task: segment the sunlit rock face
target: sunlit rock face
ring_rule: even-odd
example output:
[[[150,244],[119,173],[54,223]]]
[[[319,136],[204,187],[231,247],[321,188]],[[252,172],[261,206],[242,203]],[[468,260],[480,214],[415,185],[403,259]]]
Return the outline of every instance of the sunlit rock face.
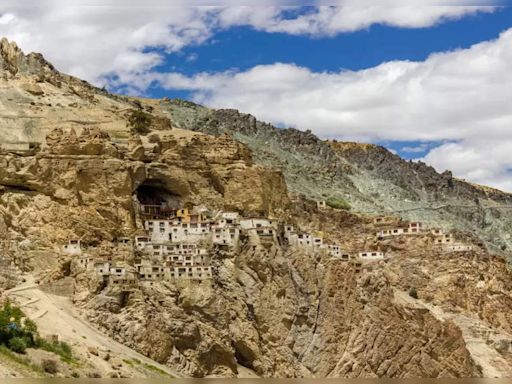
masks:
[[[280,130],[233,110],[214,111],[183,101],[136,99],[113,95],[58,72],[38,54],[25,55],[4,39],[0,44],[1,69],[0,122],[0,191],[1,291],[16,286],[23,272],[34,275],[44,289],[67,296],[92,324],[114,339],[189,377],[236,376],[243,368],[263,377],[478,377],[491,371],[470,347],[475,338],[502,356],[505,367],[510,358],[506,335],[512,310],[511,277],[505,261],[487,250],[485,243],[498,247],[508,244],[507,237],[492,237],[490,228],[502,234],[510,223],[507,213],[484,209],[483,204],[508,204],[510,196],[497,191],[487,191],[453,179],[449,173],[440,175],[424,165],[409,164],[376,146],[323,142],[309,132]],[[242,232],[239,246],[231,248],[207,244],[212,275],[202,279],[123,282],[117,286],[98,272],[100,261],[122,266],[120,270],[135,275],[144,253],[132,245],[135,238],[148,235],[140,209],[147,202],[210,213],[235,212],[245,218],[273,219],[277,224],[270,241]],[[378,212],[403,209],[401,215],[454,230],[452,235],[472,248],[456,255],[437,246],[430,231],[413,236],[377,239],[376,231],[409,225],[396,215],[384,226],[357,211]],[[320,248],[293,246],[284,238],[284,224],[339,247],[352,256],[348,263]],[[476,213],[460,206],[439,210],[406,211],[414,205],[443,203],[481,204]],[[137,133],[129,123],[132,110],[150,114],[149,133]],[[364,268],[356,258],[364,250],[388,255]],[[353,209],[337,209],[315,202],[335,196]],[[82,248],[65,249],[71,239]],[[492,330],[473,334],[473,328]],[[79,263],[92,263],[89,270]]]

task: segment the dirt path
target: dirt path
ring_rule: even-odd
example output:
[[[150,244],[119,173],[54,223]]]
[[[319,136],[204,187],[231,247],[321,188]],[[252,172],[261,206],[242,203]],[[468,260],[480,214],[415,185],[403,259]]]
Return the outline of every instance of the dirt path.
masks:
[[[82,355],[87,359],[93,359],[94,366],[100,369],[105,373],[112,370],[111,363],[95,355],[91,356],[87,351],[94,349],[100,351],[109,351],[110,355],[117,358],[121,361],[139,361],[144,365],[155,367],[173,377],[182,377],[182,375],[165,366],[154,361],[102,334],[79,315],[69,299],[49,294],[42,291],[35,285],[31,277],[27,277],[24,284],[7,291],[2,294],[17,301],[29,318],[35,321],[41,334],[46,335],[57,335],[70,344],[77,353]],[[133,368],[126,365],[127,369]]]
[[[502,355],[486,342],[490,335],[500,338],[512,340],[512,335],[497,329],[491,328],[479,319],[468,314],[446,312],[441,308],[425,302],[421,300],[410,297],[408,293],[400,290],[394,290],[395,302],[415,308],[424,308],[429,310],[435,318],[441,321],[451,320],[461,329],[466,346],[474,361],[482,367],[483,376],[487,378],[512,378],[512,366],[504,359]]]

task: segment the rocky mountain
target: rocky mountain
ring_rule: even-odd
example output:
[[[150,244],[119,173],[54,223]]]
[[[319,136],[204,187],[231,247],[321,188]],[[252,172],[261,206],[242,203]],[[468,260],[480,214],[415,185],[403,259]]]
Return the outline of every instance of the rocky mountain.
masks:
[[[334,196],[346,200],[355,212],[396,215],[408,220],[417,220],[447,229],[457,229],[475,232],[495,252],[509,256],[512,248],[512,195],[491,188],[475,185],[453,177],[450,171],[439,174],[431,167],[421,162],[406,161],[379,145],[344,142],[322,141],[310,132],[304,132],[294,129],[281,129],[260,121],[250,115],[234,110],[213,110],[188,102],[172,100],[160,103],[160,108],[169,113],[175,126],[215,135],[228,134],[252,149],[256,163],[282,170],[290,191],[314,199],[327,199]]]
[[[510,195],[454,179],[449,173],[439,174],[426,165],[406,162],[377,146],[322,141],[310,133],[276,128],[233,110],[213,110],[184,101],[140,99],[117,96],[60,73],[38,55],[25,55],[12,43],[2,40],[0,47],[0,139],[0,292],[21,306],[43,331],[59,333],[85,362],[89,358],[97,375],[117,377],[149,376],[157,371],[184,377],[233,377],[250,375],[272,377],[512,377],[512,276],[505,259],[494,250],[507,251]],[[186,254],[162,254],[178,244],[171,239],[184,227],[187,231],[227,229],[240,235],[228,246],[204,236],[186,247],[209,260],[199,265],[209,272],[200,278],[163,277],[172,262],[168,256],[187,262]],[[246,228],[241,226],[221,227],[221,212],[269,224]],[[189,219],[175,224],[149,201],[175,207],[174,214]],[[413,218],[445,232],[424,230],[407,234]],[[8,367],[7,355],[0,353],[0,375],[10,376]],[[163,234],[170,240],[139,245]],[[384,236],[382,231],[402,231],[400,236]],[[456,245],[440,246],[438,241],[456,241]],[[322,247],[304,243],[311,240],[324,242]],[[152,216],[142,208],[146,205],[155,209]],[[371,253],[374,261],[361,261]],[[62,367],[61,376],[72,374]],[[17,374],[29,376],[25,368]],[[327,199],[328,206],[316,203]]]

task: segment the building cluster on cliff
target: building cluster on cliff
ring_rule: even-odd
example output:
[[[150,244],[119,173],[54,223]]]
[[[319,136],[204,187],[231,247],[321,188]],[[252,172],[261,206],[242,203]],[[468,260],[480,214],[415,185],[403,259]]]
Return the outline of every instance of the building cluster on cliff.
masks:
[[[244,244],[255,246],[276,245],[325,253],[332,261],[348,262],[354,265],[356,273],[371,271],[375,264],[385,261],[391,256],[382,251],[362,249],[352,253],[346,252],[341,245],[328,243],[320,236],[304,232],[294,226],[265,217],[243,217],[237,212],[217,212],[213,214],[206,210],[183,208],[173,209],[163,204],[140,204],[139,213],[144,229],[144,235],[137,236],[133,239],[125,238],[118,240],[117,256],[126,253],[125,261],[114,261],[107,255],[94,257],[83,251],[80,240],[71,240],[62,248],[65,254],[76,257],[77,267],[91,271],[114,285],[135,286],[140,283],[150,285],[159,280],[173,281],[180,280],[206,280],[213,278],[212,253],[213,248],[236,252]],[[430,232],[420,223],[414,222],[405,227],[389,228],[378,231],[375,238],[380,241],[399,236],[425,235]],[[452,252],[472,250],[472,246],[455,242],[453,235],[434,228],[430,233],[435,245]],[[374,218],[374,224],[388,224],[385,218]],[[132,264],[125,262],[130,254],[134,255]]]

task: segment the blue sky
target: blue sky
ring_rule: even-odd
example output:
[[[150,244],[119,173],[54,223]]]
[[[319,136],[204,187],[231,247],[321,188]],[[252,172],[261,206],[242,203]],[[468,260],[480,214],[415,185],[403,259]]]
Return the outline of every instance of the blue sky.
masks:
[[[271,64],[275,62],[292,62],[315,71],[335,71],[343,68],[355,70],[370,68],[387,61],[396,60],[409,60],[418,61],[426,59],[431,53],[469,47],[475,43],[497,38],[501,32],[512,26],[512,8],[504,8],[493,13],[473,15],[457,20],[438,24],[429,28],[408,29],[379,25],[374,25],[366,29],[330,37],[295,36],[282,33],[268,33],[255,30],[251,27],[237,27],[216,33],[210,41],[202,45],[185,47],[179,54],[168,54],[164,64],[157,68],[161,71],[176,71],[188,75],[204,71],[215,72],[236,68],[243,71],[260,64]],[[159,96],[168,91],[155,89],[151,94]],[[191,56],[197,58],[190,62]]]
[[[512,8],[504,7],[492,13],[471,15],[460,19],[437,24],[427,28],[407,29],[382,25],[374,25],[362,30],[333,36],[315,37],[262,32],[248,26],[231,28],[225,31],[218,31],[208,43],[186,47],[178,53],[165,55],[165,62],[154,69],[160,72],[177,72],[189,76],[204,72],[221,72],[230,70],[245,71],[257,65],[270,65],[276,62],[293,63],[317,72],[347,69],[355,71],[374,67],[382,63],[397,60],[424,61],[430,54],[464,48],[468,48],[477,43],[497,38],[502,32],[512,26]],[[375,140],[406,159],[415,159],[426,155],[431,149],[441,145],[444,141],[387,141]],[[146,91],[148,96],[157,98],[168,97],[191,98],[194,91],[166,89],[156,85]]]
[[[279,0],[266,0],[265,6],[240,6],[239,2],[210,0],[216,7],[191,6],[189,2],[161,0],[104,0],[99,7],[96,0],[76,0],[59,4],[50,0],[5,0],[0,3],[0,34],[16,41],[24,51],[40,52],[60,70],[115,91],[158,98],[166,96],[186,98],[216,108],[235,108],[280,126],[311,130],[321,138],[379,143],[408,159],[421,159],[442,172],[449,168],[458,177],[512,191],[512,106],[512,7],[495,7],[495,1],[483,0],[477,3],[466,0],[333,0],[334,6],[285,8]]]

